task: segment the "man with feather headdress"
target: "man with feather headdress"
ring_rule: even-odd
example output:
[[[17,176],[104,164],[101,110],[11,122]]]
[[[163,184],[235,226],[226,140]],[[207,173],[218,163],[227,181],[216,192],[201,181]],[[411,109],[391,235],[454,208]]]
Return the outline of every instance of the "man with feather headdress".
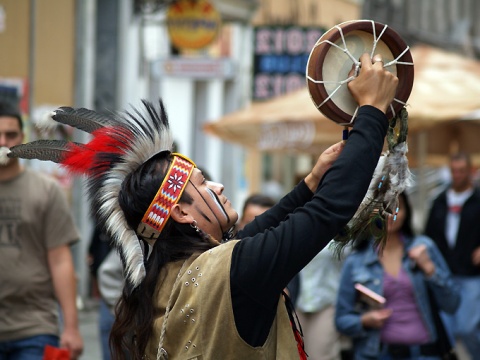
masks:
[[[33,142],[0,150],[0,162],[13,158],[31,158],[59,162],[73,173],[87,176],[93,208],[114,240],[122,258],[125,269],[125,284],[116,312],[110,339],[114,359],[136,359],[306,359],[300,332],[291,310],[293,305],[281,294],[287,284],[331,239],[354,214],[366,192],[382,149],[388,125],[386,111],[395,94],[399,79],[384,69],[380,59],[374,62],[368,53],[361,56],[362,65],[359,76],[348,85],[360,108],[347,144],[339,142],[323,152],[309,174],[275,206],[258,217],[237,234],[231,232],[239,216],[223,192],[223,185],[209,182],[193,161],[184,155],[172,152],[172,135],[169,130],[169,122],[162,102],[156,107],[148,101],[143,101],[143,112],[135,108],[123,115],[105,116],[87,109],[60,108],[53,112],[52,119],[90,133],[93,139],[84,144],[47,140]]]

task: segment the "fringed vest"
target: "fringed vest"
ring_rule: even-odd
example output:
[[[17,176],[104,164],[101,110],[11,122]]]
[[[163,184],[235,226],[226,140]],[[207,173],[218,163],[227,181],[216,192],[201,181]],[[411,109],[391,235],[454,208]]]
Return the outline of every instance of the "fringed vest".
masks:
[[[172,296],[163,345],[169,359],[214,360],[219,359],[240,360],[271,359],[286,360],[299,359],[297,346],[283,299],[279,301],[278,309],[267,339],[262,347],[251,347],[240,337],[235,326],[230,287],[230,269],[233,248],[237,241],[230,241],[198,255],[191,256],[185,263],[181,261],[170,264],[161,272],[155,300],[157,317],[154,322],[154,333],[147,346],[146,359],[156,360],[157,352],[168,299]],[[179,274],[180,278],[172,291],[173,286]]]

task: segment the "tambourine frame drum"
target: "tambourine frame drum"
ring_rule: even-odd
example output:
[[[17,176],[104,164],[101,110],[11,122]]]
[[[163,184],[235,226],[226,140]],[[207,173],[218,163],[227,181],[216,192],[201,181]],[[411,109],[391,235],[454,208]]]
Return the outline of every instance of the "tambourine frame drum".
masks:
[[[332,28],[322,35],[311,52],[307,64],[307,85],[312,99],[316,107],[327,117],[338,124],[351,126],[354,120],[358,106],[348,90],[347,85],[352,67],[358,66],[360,56],[364,53],[369,53],[372,57],[376,54],[381,54],[385,68],[395,74],[399,80],[396,95],[387,113],[388,118],[392,118],[396,114],[404,107],[412,90],[414,74],[413,61],[409,48],[400,36],[387,25],[369,20],[357,20],[343,23]]]

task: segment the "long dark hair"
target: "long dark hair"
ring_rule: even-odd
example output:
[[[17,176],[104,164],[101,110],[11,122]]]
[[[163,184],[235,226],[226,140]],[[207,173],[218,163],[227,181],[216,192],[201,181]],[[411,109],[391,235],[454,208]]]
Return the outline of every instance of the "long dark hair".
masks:
[[[412,210],[410,202],[408,197],[406,193],[402,192],[403,193],[399,194],[399,199],[403,199],[405,212],[405,217],[404,222],[401,228],[400,227],[400,232],[404,235],[410,238],[414,236],[414,232],[412,226]]]
[[[155,317],[155,308],[154,304],[155,290],[159,281],[158,277],[163,267],[170,262],[188,258],[194,253],[203,252],[211,248],[212,244],[198,236],[194,230],[187,224],[180,224],[170,219],[167,223],[158,240],[155,241],[152,252],[145,264],[146,276],[140,285],[135,289],[127,282],[124,287],[121,297],[115,309],[115,321],[110,332],[110,346],[113,359],[124,359],[141,360],[153,332],[153,324]],[[169,152],[159,153],[124,179],[119,196],[119,202],[128,224],[132,229],[136,229],[162,182],[172,157]],[[179,201],[181,203],[192,203],[193,199],[185,190]]]

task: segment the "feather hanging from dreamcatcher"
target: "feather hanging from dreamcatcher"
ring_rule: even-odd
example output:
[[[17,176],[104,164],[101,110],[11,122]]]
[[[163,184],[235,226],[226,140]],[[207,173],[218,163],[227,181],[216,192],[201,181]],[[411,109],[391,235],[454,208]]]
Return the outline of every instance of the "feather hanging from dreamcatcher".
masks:
[[[376,245],[383,249],[385,243],[388,219],[392,215],[395,221],[398,210],[398,195],[404,191],[412,183],[412,175],[409,169],[406,155],[408,151],[407,139],[408,129],[408,112],[404,107],[397,116],[390,120],[387,135],[388,150],[380,157],[367,193],[355,214],[349,222],[334,239],[336,251],[340,253],[344,246],[350,242],[372,237]]]

